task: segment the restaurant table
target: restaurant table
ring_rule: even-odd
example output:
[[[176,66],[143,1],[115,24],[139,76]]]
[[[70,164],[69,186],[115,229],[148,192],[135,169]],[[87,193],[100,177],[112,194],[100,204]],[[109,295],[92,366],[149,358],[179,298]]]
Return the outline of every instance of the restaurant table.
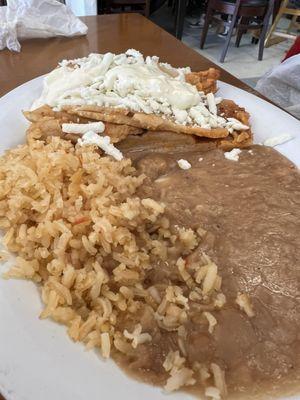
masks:
[[[15,53],[7,50],[0,51],[0,97],[16,87],[55,68],[61,59],[72,59],[85,56],[92,52],[112,52],[116,53],[123,52],[130,48],[134,48],[146,55],[157,55],[164,61],[176,66],[190,66],[192,70],[197,71],[215,67],[221,71],[221,80],[262,97],[246,84],[185,45],[174,37],[144,17],[138,14],[116,14],[84,17],[82,19],[88,26],[88,35],[74,38],[33,39],[22,42],[21,53]],[[0,400],[4,399],[0,393]]]

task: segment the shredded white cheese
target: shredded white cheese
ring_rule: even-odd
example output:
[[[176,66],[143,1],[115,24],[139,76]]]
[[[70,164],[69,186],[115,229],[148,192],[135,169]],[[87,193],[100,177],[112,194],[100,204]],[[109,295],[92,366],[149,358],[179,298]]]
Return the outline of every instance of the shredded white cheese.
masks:
[[[248,130],[249,128],[248,126],[243,124],[238,120],[234,118],[230,117],[228,118],[227,119],[227,127],[231,128],[235,130]]]
[[[231,151],[227,152],[224,153],[225,158],[232,161],[238,161],[239,159],[239,155],[241,152],[241,150],[237,148],[232,149]]]
[[[287,134],[284,134],[272,137],[265,140],[264,143],[265,146],[275,147],[276,146],[284,143],[293,139],[293,137],[291,134],[285,133]]]
[[[181,159],[177,161],[178,166],[182,169],[186,170],[191,168],[191,164],[188,161],[184,159]]]
[[[206,97],[207,97],[207,101],[209,110],[212,114],[216,115],[217,113],[217,109],[215,99],[213,93],[208,93]]]
[[[110,137],[106,136],[100,136],[96,133],[92,131],[90,131],[85,133],[82,137],[82,139],[78,139],[78,144],[82,146],[85,145],[95,145],[102,149],[104,152],[119,161],[123,159],[123,155],[114,145],[110,143]]]
[[[62,131],[65,133],[71,133],[75,134],[82,135],[90,131],[92,131],[96,133],[100,133],[104,132],[105,128],[105,126],[103,122],[99,121],[100,122],[94,122],[85,124],[69,123],[63,123],[62,126]]]
[[[125,53],[117,54],[110,53],[102,54],[93,53],[86,57],[73,60],[63,60],[58,67],[44,78],[43,91],[41,96],[32,104],[32,110],[46,103],[56,110],[60,110],[65,105],[94,105],[104,107],[122,107],[135,112],[142,112],[148,114],[155,114],[172,119],[176,123],[183,125],[197,125],[205,129],[218,128],[226,128],[231,132],[235,130],[250,129],[232,117],[227,119],[217,115],[217,105],[223,100],[219,97],[215,98],[213,93],[206,94],[198,91],[196,87],[185,80],[185,75],[191,72],[190,68],[174,68],[167,64],[160,62],[158,56],[144,57],[138,50],[130,49]]]

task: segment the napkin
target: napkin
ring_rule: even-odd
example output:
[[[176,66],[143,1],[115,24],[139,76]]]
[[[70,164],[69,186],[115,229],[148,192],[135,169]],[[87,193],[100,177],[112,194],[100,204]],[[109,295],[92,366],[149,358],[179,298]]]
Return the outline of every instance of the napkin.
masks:
[[[20,51],[21,47],[19,40],[34,38],[46,38],[58,36],[65,36],[69,37],[83,35],[87,33],[88,28],[80,19],[76,17],[68,7],[56,0],[7,0],[7,7],[0,7],[0,50],[7,48],[13,51]]]
[[[295,55],[287,59],[279,65],[269,71],[258,81],[255,89],[295,116],[296,118],[300,119],[300,53],[299,55]]]

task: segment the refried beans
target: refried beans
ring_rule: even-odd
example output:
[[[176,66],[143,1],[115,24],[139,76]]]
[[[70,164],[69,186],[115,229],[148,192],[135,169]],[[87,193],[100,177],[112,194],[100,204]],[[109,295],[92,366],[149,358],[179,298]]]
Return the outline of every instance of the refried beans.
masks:
[[[170,222],[170,229],[181,227],[203,230],[203,238],[200,244],[185,261],[189,263],[197,262],[204,251],[218,266],[218,273],[222,279],[222,291],[226,297],[226,304],[216,313],[212,312],[217,321],[211,334],[206,326],[201,319],[191,319],[185,324],[186,334],[184,339],[186,366],[191,368],[196,362],[208,364],[215,363],[225,371],[228,398],[272,398],[300,391],[300,211],[300,176],[296,167],[274,149],[258,145],[241,151],[238,162],[225,159],[223,151],[216,149],[206,151],[210,143],[189,143],[187,137],[181,141],[178,135],[170,135],[169,139],[158,143],[150,132],[142,138],[132,138],[120,146],[125,155],[133,159],[138,172],[148,175],[138,193],[140,197],[149,197],[165,204],[165,214]],[[162,366],[167,354],[176,348],[177,332],[161,331],[157,334],[152,334],[152,342],[139,345],[138,351],[129,356],[114,353],[114,358],[130,374],[152,384],[164,385],[167,375]],[[149,286],[171,281],[168,261],[150,270],[146,281]],[[251,303],[251,316],[237,302],[237,294],[245,294]],[[135,324],[143,321],[151,327],[151,318],[137,313]],[[192,167],[186,170],[179,169],[178,159],[186,159]],[[199,394],[202,386],[195,385],[192,390]]]

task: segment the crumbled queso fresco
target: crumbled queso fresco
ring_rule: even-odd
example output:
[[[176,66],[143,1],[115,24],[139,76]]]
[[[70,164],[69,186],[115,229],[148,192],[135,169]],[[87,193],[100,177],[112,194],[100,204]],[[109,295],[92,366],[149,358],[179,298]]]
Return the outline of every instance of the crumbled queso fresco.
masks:
[[[114,145],[110,143],[110,136],[101,136],[97,133],[103,133],[105,130],[105,126],[103,122],[99,121],[100,122],[95,122],[83,124],[70,123],[66,123],[62,124],[62,132],[67,133],[77,134],[79,137],[77,143],[82,146],[87,145],[95,145],[103,150],[106,154],[111,156],[115,159],[119,161],[123,159],[123,155]]]
[[[92,131],[87,131],[82,137],[82,139],[78,139],[78,144],[81,145],[95,145],[102,149],[106,154],[111,156],[117,160],[118,161],[122,160],[123,159],[123,155],[114,145],[110,143],[110,137],[108,136],[101,136],[96,133]]]
[[[185,159],[181,159],[177,161],[179,167],[182,169],[186,170],[191,168],[191,164],[186,160]]]
[[[197,90],[195,86],[185,81],[185,74],[191,72],[190,68],[174,68],[168,64],[159,62],[158,56],[145,57],[138,51],[131,49],[121,54],[108,53],[104,54],[97,54],[93,53],[86,57],[73,60],[63,60],[58,67],[44,78],[44,87],[41,97],[32,106],[32,110],[42,105],[47,104],[56,110],[60,110],[65,105],[92,105],[108,107],[125,108],[135,112],[142,112],[148,114],[157,114],[163,117],[168,118],[181,125],[195,125],[208,129],[220,127],[229,129],[227,131],[250,129],[235,118],[226,118],[217,115],[217,105],[223,99],[215,97],[213,93],[205,94]]]
[[[232,149],[231,151],[227,152],[224,153],[225,158],[232,161],[238,161],[239,159],[239,155],[241,152],[241,150],[237,148]]]
[[[275,136],[274,136],[265,140],[264,143],[265,146],[275,147],[276,146],[284,143],[293,139],[293,136],[291,134],[285,133],[287,134],[283,134]]]
[[[95,133],[100,133],[104,132],[105,128],[105,126],[103,122],[99,121],[100,122],[93,122],[85,124],[69,123],[63,123],[62,126],[62,131],[65,133],[71,133],[75,134],[82,135],[90,131],[92,131]]]

